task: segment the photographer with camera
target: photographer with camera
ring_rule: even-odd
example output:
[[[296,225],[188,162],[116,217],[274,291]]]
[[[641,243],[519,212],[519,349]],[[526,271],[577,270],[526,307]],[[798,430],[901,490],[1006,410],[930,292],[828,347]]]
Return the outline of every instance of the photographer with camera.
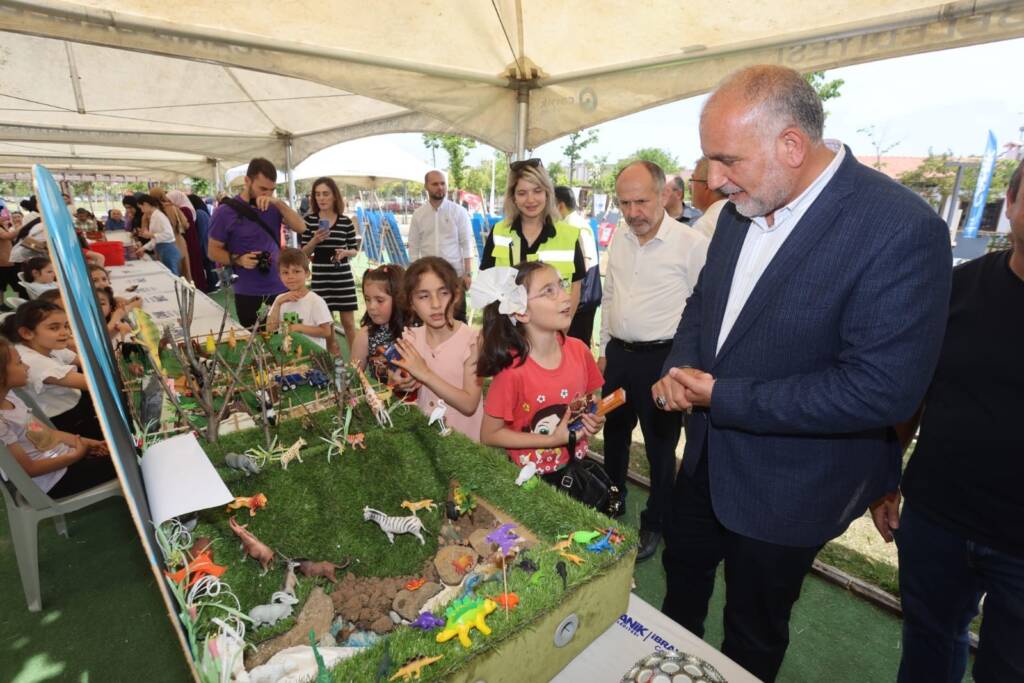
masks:
[[[282,222],[291,230],[301,234],[306,228],[303,218],[281,199],[273,196],[277,175],[274,165],[265,158],[255,158],[249,164],[244,181],[244,188],[240,194],[232,198],[225,198],[214,212],[210,227],[208,245],[208,257],[217,263],[231,266],[237,278],[233,286],[237,320],[247,329],[256,322],[261,306],[272,303],[276,296],[287,290],[279,277],[277,262],[280,251],[280,227]]]

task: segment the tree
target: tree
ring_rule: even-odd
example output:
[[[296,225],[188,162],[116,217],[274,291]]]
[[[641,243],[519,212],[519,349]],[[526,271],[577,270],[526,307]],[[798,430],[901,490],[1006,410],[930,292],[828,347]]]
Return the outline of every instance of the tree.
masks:
[[[562,150],[569,163],[567,183],[569,186],[573,183],[575,166],[582,157],[583,151],[589,146],[598,141],[598,131],[594,128],[585,133],[582,131],[578,131],[569,135],[569,142]]]
[[[916,168],[900,175],[898,179],[900,183],[928,199],[936,206],[942,206],[953,191],[957,169],[955,166],[946,166],[947,162],[953,161],[951,152],[946,152],[940,155],[932,153]],[[1010,178],[1017,164],[1014,160],[1004,159],[998,161],[993,173],[988,196],[992,200],[1000,199],[1007,191]],[[971,201],[977,181],[979,166],[964,168],[959,195],[960,201]]]
[[[488,159],[478,164],[467,171],[464,189],[480,196],[487,200],[490,195],[492,160]],[[509,167],[507,157],[503,152],[496,151],[493,158],[494,168],[495,192],[496,198],[504,195],[506,188]]]
[[[614,190],[615,167],[607,162],[607,155],[593,157],[588,165],[589,176],[588,181],[595,192],[606,194],[611,194]]]
[[[840,96],[840,89],[846,82],[842,79],[838,79],[826,80],[826,72],[822,71],[813,71],[803,75],[803,77],[815,90],[823,103]],[[827,109],[824,116],[828,116]]]
[[[449,174],[449,183],[452,189],[463,189],[466,171],[465,160],[468,150],[476,147],[476,141],[471,138],[448,134],[423,134],[424,145],[433,152],[439,147],[445,150],[449,158],[448,170]]]
[[[885,133],[877,134],[875,125],[871,125],[856,131],[868,136],[872,146],[875,151],[875,159],[874,168],[881,171],[884,165],[881,161],[882,156],[899,145],[901,141],[896,141],[888,144],[885,139]]]
[[[561,162],[556,161],[547,166],[548,173],[554,185],[571,185],[571,176],[572,168],[567,175],[565,168]]]
[[[432,157],[432,167],[437,168],[436,152],[441,146],[441,134],[422,134],[423,142],[426,148],[431,151]]]
[[[622,159],[616,163],[614,171],[616,175],[626,166],[635,161],[641,160],[653,162],[660,166],[667,175],[675,173],[679,168],[678,158],[666,150],[661,148],[642,148],[637,150],[627,157]]]
[[[208,196],[213,193],[210,181],[205,178],[193,176],[189,178],[192,193],[202,196]]]

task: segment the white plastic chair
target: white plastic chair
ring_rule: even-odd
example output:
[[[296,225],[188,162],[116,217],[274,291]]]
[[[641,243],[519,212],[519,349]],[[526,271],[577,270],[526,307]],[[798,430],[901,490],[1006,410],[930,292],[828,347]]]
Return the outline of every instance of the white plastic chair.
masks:
[[[23,273],[18,272],[17,277],[18,281],[28,294],[30,300],[38,298],[42,293],[58,287],[57,283],[42,284],[25,281]]]
[[[19,571],[29,611],[38,612],[42,607],[41,600],[38,559],[38,523],[43,520],[54,518],[57,532],[67,539],[68,535],[65,515],[114,496],[123,495],[119,480],[115,479],[74,495],[55,500],[41,490],[24,470],[4,444],[0,443],[0,467],[7,476],[8,481],[0,481],[0,489],[6,506],[11,535]],[[52,426],[49,420],[28,395],[18,391],[18,396],[24,400],[37,418]]]
[[[6,303],[15,310],[28,300],[15,296],[11,296],[6,299]]]

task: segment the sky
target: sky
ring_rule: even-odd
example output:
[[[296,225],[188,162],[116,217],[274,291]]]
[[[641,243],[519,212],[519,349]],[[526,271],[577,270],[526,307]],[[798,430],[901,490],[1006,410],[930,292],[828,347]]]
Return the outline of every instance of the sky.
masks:
[[[1019,141],[1024,123],[1024,87],[1011,88],[1013,82],[1021,83],[1016,73],[1024,60],[1024,38],[1016,40],[921,54],[841,68],[827,72],[828,79],[844,79],[840,97],[827,102],[826,136],[844,141],[858,156],[875,154],[870,136],[858,131],[874,125],[875,138],[885,147],[898,143],[887,154],[893,156],[926,156],[930,149],[939,154],[948,150],[957,156],[983,154],[989,128],[995,133],[999,147],[1010,141]],[[613,162],[643,147],[664,147],[677,157],[681,165],[689,168],[700,155],[698,128],[699,113],[706,96],[699,96],[671,103],[597,126],[599,141],[585,150],[585,159],[605,154]],[[386,136],[410,153],[431,164],[431,157],[418,133]],[[564,159],[562,151],[568,139],[563,138],[542,146],[532,153],[548,163]],[[469,154],[471,166],[491,157],[491,147],[480,145]],[[438,152],[438,165],[444,166],[448,163],[443,152]]]

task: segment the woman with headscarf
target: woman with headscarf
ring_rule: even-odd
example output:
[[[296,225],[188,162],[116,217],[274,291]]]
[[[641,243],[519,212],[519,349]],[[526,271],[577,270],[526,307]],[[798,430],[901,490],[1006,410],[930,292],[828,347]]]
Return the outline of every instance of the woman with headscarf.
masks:
[[[197,212],[185,193],[179,190],[172,190],[167,193],[167,197],[184,216],[189,223],[189,227],[184,234],[188,252],[188,267],[191,273],[191,279],[200,290],[205,292],[209,290],[204,264],[204,258],[196,220]]]
[[[189,260],[189,254],[185,236],[191,225],[188,219],[167,195],[167,191],[159,187],[152,187],[149,194],[160,203],[160,210],[169,220],[175,235],[175,243],[181,257],[179,265],[178,274],[190,282],[192,281]],[[148,216],[143,217],[143,230],[148,230]]]

